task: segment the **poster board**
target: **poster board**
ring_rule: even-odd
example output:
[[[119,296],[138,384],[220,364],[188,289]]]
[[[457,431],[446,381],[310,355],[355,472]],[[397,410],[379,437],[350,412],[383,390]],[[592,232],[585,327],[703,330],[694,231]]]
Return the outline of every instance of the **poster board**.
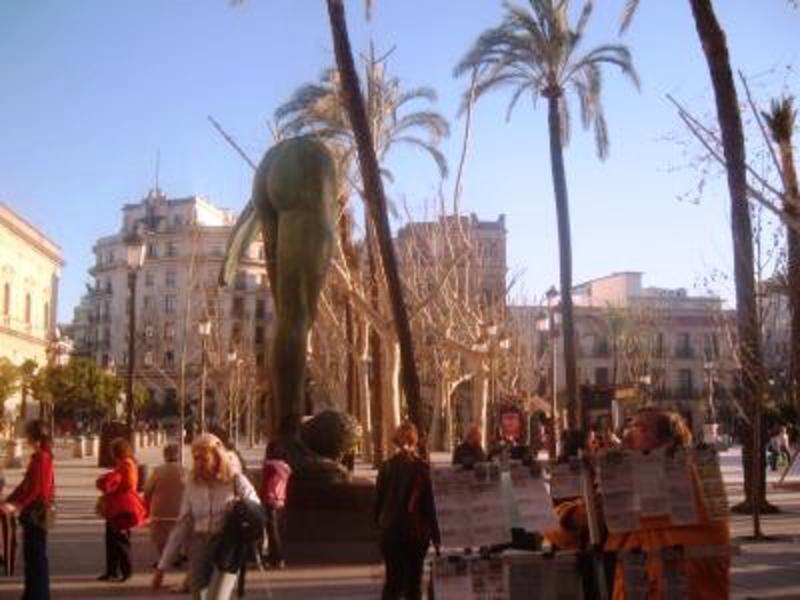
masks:
[[[511,542],[511,528],[509,516],[501,486],[501,474],[499,465],[492,463],[478,463],[471,469],[465,469],[460,466],[435,466],[430,469],[438,523],[443,547],[461,548],[487,546]]]

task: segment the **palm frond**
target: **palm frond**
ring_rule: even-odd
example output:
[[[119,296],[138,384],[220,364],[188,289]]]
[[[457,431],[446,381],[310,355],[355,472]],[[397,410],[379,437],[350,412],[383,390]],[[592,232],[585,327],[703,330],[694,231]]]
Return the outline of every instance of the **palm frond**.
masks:
[[[797,118],[797,112],[793,105],[794,98],[791,96],[786,96],[780,99],[772,100],[769,112],[761,112],[774,141],[778,144],[784,143],[790,141],[793,134]]]
[[[447,161],[443,153],[435,145],[413,136],[400,136],[393,140],[393,143],[404,144],[414,146],[424,151],[429,154],[436,164],[441,176],[445,179],[448,175],[449,170]]]
[[[639,0],[626,0],[621,18],[620,24],[619,35],[623,34],[629,27],[638,8],[639,4]]]

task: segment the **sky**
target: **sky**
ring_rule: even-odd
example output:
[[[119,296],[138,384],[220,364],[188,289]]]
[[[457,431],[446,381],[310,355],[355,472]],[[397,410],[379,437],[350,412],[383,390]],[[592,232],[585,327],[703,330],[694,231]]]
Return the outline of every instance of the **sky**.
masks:
[[[122,204],[140,200],[154,184],[158,155],[160,188],[171,198],[199,194],[224,207],[240,210],[247,202],[252,172],[206,121],[212,114],[254,160],[272,143],[268,125],[274,111],[298,86],[315,80],[334,60],[324,0],[249,0],[235,7],[226,0],[79,0],[5,0],[0,3],[0,198],[62,247],[65,260],[60,293],[59,321],[68,321],[88,281],[94,240],[119,230]],[[605,71],[603,100],[612,144],[609,158],[601,163],[595,155],[593,133],[580,130],[577,116],[565,158],[572,224],[574,283],[617,271],[643,271],[646,285],[690,289],[711,271],[732,272],[726,189],[712,180],[697,203],[681,198],[698,187],[698,171],[688,167],[687,135],[665,94],[671,94],[701,116],[713,118],[713,94],[687,1],[643,0],[630,32],[619,40],[617,31],[623,0],[597,0],[583,49],[607,42],[628,44],[643,84],[639,92],[615,70]],[[476,107],[463,185],[462,210],[487,220],[506,214],[509,273],[519,281],[510,293],[515,300],[534,300],[558,280],[557,238],[548,147],[546,104],[520,101],[510,121],[505,120],[509,93],[500,90],[481,99]],[[345,1],[353,48],[362,54],[373,41],[378,55],[391,50],[387,67],[407,87],[431,86],[439,93],[435,108],[451,122],[451,136],[442,146],[454,172],[465,126],[457,107],[469,82],[452,78],[453,67],[483,30],[499,23],[503,3],[493,0],[377,0],[372,21],[365,21],[362,0]],[[714,4],[726,32],[733,65],[746,74],[761,105],[784,92],[799,92],[800,12],[784,0],[723,0]],[[397,204],[407,206],[415,218],[430,218],[440,182],[432,160],[410,150],[399,150],[387,159],[396,181],[387,190]],[[444,182],[446,198],[452,196],[452,178]]]

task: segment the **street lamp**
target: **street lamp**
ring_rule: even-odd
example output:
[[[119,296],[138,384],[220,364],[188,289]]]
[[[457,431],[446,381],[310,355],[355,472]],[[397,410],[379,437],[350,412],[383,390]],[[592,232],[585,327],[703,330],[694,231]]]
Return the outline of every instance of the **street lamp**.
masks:
[[[227,358],[228,364],[235,367],[235,373],[236,389],[234,386],[234,376],[231,376],[231,382],[229,388],[228,413],[229,426],[228,433],[229,437],[234,444],[238,447],[238,411],[236,408],[238,402],[234,394],[234,388],[237,396],[239,392],[239,367],[241,363],[241,359],[239,358],[235,349],[231,349],[228,354]]]
[[[549,452],[552,460],[556,460],[560,434],[558,422],[557,387],[557,335],[555,327],[554,308],[554,302],[558,295],[555,286],[551,286],[546,293],[548,316],[548,331],[550,340],[551,352],[551,367],[552,371],[551,380],[551,419],[552,427]]]
[[[129,434],[132,439],[134,427],[134,399],[133,390],[135,355],[135,329],[136,307],[136,285],[138,273],[144,263],[145,253],[145,246],[143,238],[134,232],[125,237],[124,241],[128,271],[129,305],[128,354],[128,366],[126,394],[126,420],[129,430]]]
[[[207,340],[211,333],[211,321],[204,315],[198,322],[198,331],[201,341],[201,370],[200,393],[200,429],[203,434],[206,430],[206,417],[205,413],[206,395],[206,378],[207,376],[206,367],[207,362],[206,349]]]

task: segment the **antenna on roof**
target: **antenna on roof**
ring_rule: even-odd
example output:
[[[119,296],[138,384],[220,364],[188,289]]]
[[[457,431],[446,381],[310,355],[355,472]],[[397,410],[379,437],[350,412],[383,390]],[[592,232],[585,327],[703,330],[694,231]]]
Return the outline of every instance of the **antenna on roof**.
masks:
[[[155,185],[154,190],[156,195],[159,195],[160,191],[159,183],[160,159],[160,148],[157,148],[157,153],[155,165]]]

